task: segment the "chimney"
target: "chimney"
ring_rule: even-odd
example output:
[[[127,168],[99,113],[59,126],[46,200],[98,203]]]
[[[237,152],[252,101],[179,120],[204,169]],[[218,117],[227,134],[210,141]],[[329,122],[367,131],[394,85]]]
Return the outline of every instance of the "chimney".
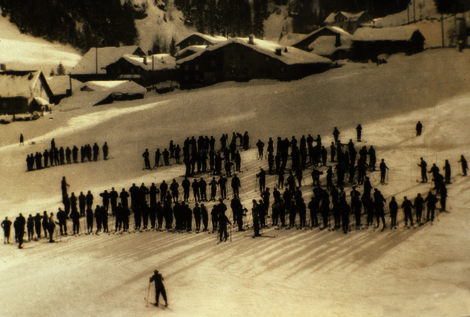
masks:
[[[6,64],[2,63],[1,65],[0,63],[0,70],[2,71],[6,71],[7,69],[7,68]]]
[[[249,44],[254,45],[254,40],[253,35],[249,35],[248,45]]]
[[[275,50],[275,54],[279,56],[282,56],[282,49],[280,48],[276,48]]]
[[[287,53],[288,53],[288,51],[287,47],[285,47],[284,52]]]

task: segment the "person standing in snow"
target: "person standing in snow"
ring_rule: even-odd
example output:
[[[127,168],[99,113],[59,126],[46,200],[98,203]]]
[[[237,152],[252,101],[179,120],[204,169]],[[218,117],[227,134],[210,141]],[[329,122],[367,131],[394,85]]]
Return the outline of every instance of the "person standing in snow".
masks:
[[[3,227],[4,235],[4,244],[9,244],[10,234],[12,222],[7,218],[9,217],[5,217],[5,219],[1,224],[2,229]]]
[[[421,169],[421,174],[422,180],[421,182],[423,183],[428,181],[427,176],[427,164],[423,159],[421,156],[420,160],[422,161],[418,165]]]
[[[340,135],[339,129],[338,131],[337,127],[335,127],[333,132],[334,140],[335,138],[335,143],[338,143],[339,133]]]
[[[381,173],[381,179],[380,181],[383,185],[385,182],[386,170],[390,169],[386,166],[386,165],[384,161],[384,159],[382,159],[380,165],[379,165]]]
[[[165,302],[165,307],[169,306],[168,305],[166,291],[163,282],[164,279],[161,274],[159,274],[158,270],[154,270],[154,274],[149,280],[149,284],[153,282],[155,283],[155,303],[154,305],[158,307],[159,300],[160,294],[161,294]]]
[[[357,142],[361,142],[362,128],[361,124],[358,124],[357,128],[356,126],[357,134]]]
[[[422,127],[423,127],[421,122],[419,120],[416,126],[416,136],[420,136],[422,132]]]
[[[461,155],[461,159],[457,162],[461,163],[462,170],[463,174],[463,176],[467,176],[467,172],[468,166],[467,162],[463,155]]]
[[[151,169],[150,164],[149,157],[149,153],[147,148],[144,153],[143,152],[142,157],[144,157],[145,169]]]
[[[24,139],[23,134],[20,134],[20,146],[23,145],[24,147]]]

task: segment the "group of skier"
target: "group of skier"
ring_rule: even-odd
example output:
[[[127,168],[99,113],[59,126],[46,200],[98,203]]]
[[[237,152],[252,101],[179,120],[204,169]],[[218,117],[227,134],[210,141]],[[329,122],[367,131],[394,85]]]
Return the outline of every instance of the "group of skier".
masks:
[[[98,161],[100,147],[95,143],[92,148],[89,144],[83,146],[79,149],[75,144],[71,150],[68,146],[65,150],[63,147],[57,148],[54,139],[51,140],[51,149],[45,149],[43,153],[37,152],[34,154],[27,155],[26,161],[27,165],[27,171],[39,170],[40,169],[54,166],[75,163],[79,163],[78,157],[80,151],[81,162],[90,161]],[[102,147],[104,161],[108,159],[109,148],[106,141]]]
[[[240,146],[245,150],[249,148],[249,137],[246,131],[244,135],[234,132],[230,143],[228,143],[228,134],[223,134],[220,139],[221,145],[220,150],[215,151],[215,145],[216,141],[214,137],[200,136],[197,140],[194,136],[185,140],[182,150],[179,145],[174,146],[173,140],[170,141],[168,149],[166,147],[161,153],[159,148],[155,153],[155,163],[153,168],[157,168],[161,165],[170,166],[170,159],[174,158],[176,164],[181,164],[181,153],[183,158],[182,162],[186,168],[185,175],[189,177],[202,172],[213,171],[214,174],[219,175],[222,173],[222,169],[225,169],[227,177],[232,177],[232,167],[235,167],[235,171],[240,171],[241,161],[240,153],[237,149],[237,140],[240,139]],[[152,169],[150,163],[150,154],[147,148],[142,155],[144,159],[144,169]],[[235,160],[235,164],[231,163]]]

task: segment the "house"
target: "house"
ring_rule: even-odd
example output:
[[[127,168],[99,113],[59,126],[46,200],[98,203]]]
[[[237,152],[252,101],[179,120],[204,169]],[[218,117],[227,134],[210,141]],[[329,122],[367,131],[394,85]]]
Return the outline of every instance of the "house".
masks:
[[[176,69],[176,63],[175,58],[168,54],[156,54],[154,55],[141,57],[134,55],[125,55],[113,63],[109,64],[105,67],[106,73],[108,78],[113,80],[120,79],[130,79],[142,86],[147,87],[162,82],[170,80],[175,81],[179,79],[178,72]]]
[[[143,99],[147,90],[143,87],[132,81],[126,80],[108,80],[106,81],[90,81],[83,84],[80,88],[81,95],[83,100],[91,101],[92,105],[95,106],[105,104],[109,104],[115,101],[133,100],[138,99]],[[83,92],[86,92],[88,96],[84,95]]]
[[[189,46],[178,52],[176,56],[176,61],[187,57],[191,55],[202,51],[206,49],[207,47],[207,45],[191,45],[193,46]]]
[[[53,95],[50,99],[50,104],[59,104],[61,100],[65,98],[70,97],[74,90],[83,84],[82,83],[65,75],[60,76],[54,76],[47,78],[48,84],[52,91]]]
[[[354,59],[359,60],[376,59],[378,55],[383,54],[405,53],[409,55],[423,51],[425,38],[421,33],[418,28],[405,26],[406,27],[378,28],[361,28],[354,34],[353,43]]]
[[[291,47],[281,46],[276,43],[250,38],[234,38],[208,47],[203,51],[194,54],[178,61],[181,77],[180,82],[181,88],[190,88],[210,85],[221,81],[247,81],[253,79],[266,79],[289,80],[298,79],[316,73],[326,71],[332,63],[329,59]]]
[[[130,55],[144,58],[146,55],[140,47],[136,46],[124,46],[122,47],[111,47],[91,48],[82,58],[79,63],[75,66],[71,72],[71,77],[82,82],[93,80],[104,80],[109,79],[106,69],[108,65],[116,62],[122,57],[126,55]]]
[[[222,36],[213,36],[200,33],[193,33],[177,43],[176,44],[180,51],[181,50],[193,45],[205,45],[203,46],[213,45],[227,40],[228,39]]]
[[[367,24],[371,23],[372,19],[367,12],[363,11],[358,13],[354,13],[342,12],[332,13],[326,18],[324,22],[326,26],[335,26],[340,28],[346,31],[351,34],[354,34],[359,27],[363,24]]]
[[[0,114],[5,115],[10,115],[30,113],[37,111],[42,111],[48,105],[53,94],[45,77],[41,71],[0,71]]]
[[[321,56],[327,57],[333,60],[343,59],[348,58],[352,43],[352,35],[338,27],[330,26],[326,26],[304,36],[303,38],[292,44],[292,46],[306,51],[315,53]]]

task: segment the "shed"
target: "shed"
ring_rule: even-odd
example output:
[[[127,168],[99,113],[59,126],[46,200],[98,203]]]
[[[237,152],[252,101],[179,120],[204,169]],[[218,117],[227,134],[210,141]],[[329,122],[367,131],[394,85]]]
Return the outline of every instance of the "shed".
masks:
[[[383,54],[405,53],[409,55],[421,52],[424,50],[424,44],[425,38],[417,27],[394,27],[390,28],[362,28],[357,31],[353,38],[354,59],[358,60],[375,59],[378,55]]]
[[[35,111],[42,111],[44,108],[44,104],[48,104],[53,94],[46,79],[41,71],[0,71],[0,114],[14,115],[17,114],[32,113]]]

